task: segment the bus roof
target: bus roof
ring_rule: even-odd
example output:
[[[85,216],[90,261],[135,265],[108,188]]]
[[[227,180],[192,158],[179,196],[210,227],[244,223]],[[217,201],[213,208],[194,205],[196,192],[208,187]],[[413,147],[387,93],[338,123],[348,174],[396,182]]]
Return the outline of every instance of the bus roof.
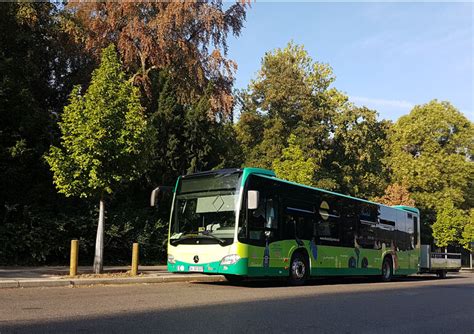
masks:
[[[258,175],[271,176],[275,177],[275,173],[272,171],[260,168],[245,167],[247,168],[233,168],[213,170],[198,172],[191,174],[183,175],[178,178],[172,191],[176,193],[180,179],[190,179],[190,178],[206,176],[210,175],[223,174],[242,173],[243,175],[242,180],[246,180],[250,174]],[[242,182],[242,187],[244,184]]]
[[[247,168],[247,167],[243,169],[242,187],[244,185],[248,176],[252,174],[256,174],[266,178],[271,179],[277,180],[281,182],[319,191],[326,193],[335,195],[368,203],[405,211],[408,211],[419,215],[420,211],[416,208],[402,205],[388,206],[384,204],[378,203],[363,199],[331,191],[315,187],[305,185],[278,178],[273,171],[259,168]]]
[[[178,179],[175,185],[174,191],[176,191],[178,183],[180,178],[190,178],[209,175],[218,174],[242,173],[242,181],[241,185],[243,187],[247,179],[250,175],[258,175],[270,179],[276,180],[285,183],[295,185],[301,187],[339,196],[363,202],[387,207],[400,210],[411,212],[419,215],[420,213],[418,209],[414,207],[405,206],[401,205],[390,206],[351,196],[315,187],[305,185],[278,178],[276,176],[274,172],[270,170],[260,168],[248,167],[243,168],[221,169],[217,170],[213,170],[195,173],[183,176]]]

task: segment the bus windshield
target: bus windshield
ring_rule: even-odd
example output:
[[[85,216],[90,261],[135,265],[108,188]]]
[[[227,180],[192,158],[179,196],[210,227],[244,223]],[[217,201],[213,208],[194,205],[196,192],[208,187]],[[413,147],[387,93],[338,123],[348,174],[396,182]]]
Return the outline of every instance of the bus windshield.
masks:
[[[222,245],[227,245],[232,243],[235,232],[236,213],[238,212],[238,201],[240,186],[240,173],[223,173],[183,178],[178,185],[171,226],[170,241],[171,245],[184,244],[194,244],[198,243],[203,244],[218,243]]]

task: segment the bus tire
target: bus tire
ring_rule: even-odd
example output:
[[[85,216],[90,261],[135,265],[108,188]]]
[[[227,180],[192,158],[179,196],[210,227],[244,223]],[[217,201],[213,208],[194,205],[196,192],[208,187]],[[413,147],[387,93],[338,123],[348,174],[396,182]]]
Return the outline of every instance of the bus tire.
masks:
[[[382,266],[382,271],[381,280],[384,282],[388,282],[392,280],[393,276],[393,267],[392,260],[390,256],[386,256],[383,261]]]
[[[302,252],[298,251],[293,254],[290,265],[288,282],[290,285],[297,286],[304,285],[304,284],[309,276],[309,262]]]
[[[440,279],[445,279],[447,275],[447,271],[445,270],[439,270],[441,271],[437,271],[437,277]]]
[[[243,281],[244,279],[244,277],[243,276],[227,274],[228,275],[224,275],[225,278],[228,282],[233,283],[239,283]]]

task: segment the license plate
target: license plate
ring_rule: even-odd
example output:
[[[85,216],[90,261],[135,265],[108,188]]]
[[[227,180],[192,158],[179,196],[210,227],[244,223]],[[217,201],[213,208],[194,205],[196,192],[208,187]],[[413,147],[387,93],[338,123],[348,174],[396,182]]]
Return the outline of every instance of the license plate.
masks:
[[[201,266],[189,266],[189,271],[194,272],[203,272],[203,269],[205,269]]]

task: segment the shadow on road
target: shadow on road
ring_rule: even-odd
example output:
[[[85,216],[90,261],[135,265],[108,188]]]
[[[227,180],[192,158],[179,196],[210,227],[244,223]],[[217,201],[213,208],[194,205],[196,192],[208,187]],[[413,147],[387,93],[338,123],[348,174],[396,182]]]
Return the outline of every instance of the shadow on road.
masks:
[[[390,284],[390,282],[383,282],[377,277],[368,277],[361,276],[357,277],[331,277],[313,278],[308,280],[305,285],[308,286],[317,286],[347,284],[367,284],[371,283],[380,284]],[[232,283],[227,281],[211,282],[195,282],[192,284],[215,285],[224,285],[254,288],[265,288],[288,287],[287,279],[281,278],[277,279],[259,278],[257,279],[249,279],[236,283]],[[452,274],[454,275],[449,275],[444,279],[440,279],[433,275],[421,275],[402,277],[397,277],[392,280],[392,282],[402,282],[425,281],[440,280],[438,281],[454,280],[466,277],[459,274]]]
[[[339,333],[472,333],[474,326],[471,310],[474,284],[454,284],[452,289],[439,289],[438,285],[421,286],[409,289],[402,288],[373,291],[355,291],[315,294],[310,292],[306,295],[278,298],[268,292],[268,299],[261,296],[233,302],[230,293],[228,301],[212,304],[206,291],[202,291],[202,299],[196,302],[195,306],[189,306],[160,309],[158,299],[156,309],[138,312],[117,309],[115,314],[99,315],[95,314],[67,319],[49,319],[33,322],[0,323],[0,333],[92,332],[97,333],[108,332],[119,333],[142,332],[171,333],[268,333],[294,333],[298,332]],[[335,284],[335,281],[358,282],[358,280],[317,280],[317,284]],[[248,282],[249,286],[257,284]],[[445,308],[439,305],[450,305]]]

